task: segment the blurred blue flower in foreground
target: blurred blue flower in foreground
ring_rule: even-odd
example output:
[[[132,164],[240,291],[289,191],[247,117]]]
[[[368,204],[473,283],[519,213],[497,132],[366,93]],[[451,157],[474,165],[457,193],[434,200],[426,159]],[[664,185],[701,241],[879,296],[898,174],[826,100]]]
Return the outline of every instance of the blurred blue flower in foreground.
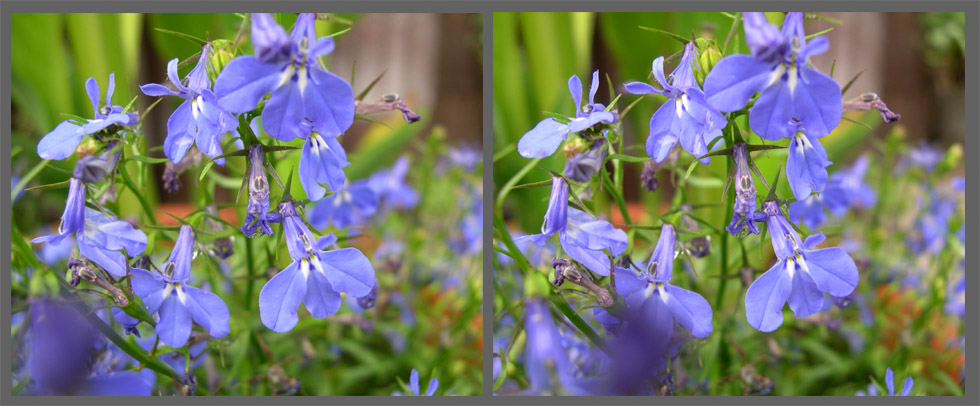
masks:
[[[664,223],[656,246],[645,268],[646,273],[639,273],[631,269],[623,268],[616,268],[616,289],[625,300],[630,311],[639,312],[652,329],[668,337],[672,336],[675,320],[690,331],[694,337],[703,338],[712,333],[712,310],[709,304],[700,294],[669,284],[672,274],[673,263],[676,253],[676,235],[672,225]]]
[[[328,251],[323,251],[338,240],[331,234],[316,239],[296,212],[292,201],[287,201],[279,204],[285,242],[293,262],[269,280],[262,289],[259,296],[260,315],[264,326],[282,334],[292,329],[298,321],[297,311],[301,303],[305,303],[306,308],[314,318],[322,318],[336,313],[341,305],[341,292],[356,298],[368,295],[376,283],[374,267],[358,248],[346,248]]]
[[[420,395],[420,388],[419,375],[417,370],[413,369],[411,372],[409,385],[412,392],[413,396],[434,396],[435,392],[438,387],[438,380],[434,377],[430,380],[426,391],[424,395]]]
[[[891,368],[886,369],[885,382],[888,392],[888,396],[895,396],[894,378],[894,374]],[[910,376],[904,381],[902,390],[899,396],[908,396],[914,384],[914,379]],[[878,391],[874,383],[870,383],[868,387],[867,391],[859,390],[856,395],[859,396],[878,396]]]
[[[407,157],[401,156],[394,164],[391,168],[385,168],[374,173],[368,180],[368,184],[377,197],[379,206],[381,206],[382,210],[390,208],[397,209],[412,209],[418,204],[418,195],[412,186],[404,181],[411,163]]]
[[[305,136],[303,122],[307,118],[320,133],[327,137],[337,137],[349,128],[353,121],[355,108],[353,90],[345,80],[321,68],[318,59],[334,50],[334,39],[326,37],[317,40],[315,26],[315,14],[302,12],[297,19],[290,38],[270,14],[258,13],[252,15],[252,38],[256,56],[238,56],[226,65],[215,81],[214,91],[223,107],[233,114],[240,114],[254,109],[267,93],[272,93],[271,97],[265,102],[261,117],[262,126],[270,136],[284,142]]]
[[[838,247],[815,249],[825,238],[821,233],[811,235],[803,242],[782,213],[776,200],[769,200],[762,204],[767,217],[767,224],[777,261],[775,265],[753,282],[748,288],[745,295],[746,314],[749,324],[760,331],[769,332],[776,330],[783,322],[782,308],[788,300],[791,309],[797,317],[807,317],[820,311],[824,304],[824,292],[839,297],[850,295],[858,284],[858,270],[852,258],[842,249]]]
[[[164,142],[164,153],[175,165],[181,161],[190,147],[195,144],[202,153],[212,158],[217,158],[214,163],[224,166],[224,158],[218,158],[223,153],[219,136],[235,130],[238,124],[236,119],[219,105],[217,97],[210,89],[211,85],[208,75],[212,70],[210,63],[212,48],[211,44],[205,44],[200,53],[200,57],[197,64],[185,78],[186,86],[181,81],[178,74],[178,58],[171,59],[167,66],[167,73],[170,81],[177,90],[173,91],[163,85],[150,83],[140,86],[141,91],[148,96],[178,96],[186,100],[171,114],[167,124],[167,136]]]
[[[26,391],[33,395],[129,396],[149,396],[153,386],[139,374],[129,371],[100,373],[92,374],[90,366],[94,359],[98,334],[88,323],[85,317],[66,303],[43,299],[38,299],[31,302],[30,311],[29,351],[27,366],[32,382]]]
[[[339,228],[364,225],[368,219],[376,213],[378,202],[378,198],[366,178],[350,183],[345,183],[341,189],[314,204],[307,214],[310,224],[319,229],[325,228],[329,225]]]
[[[173,249],[163,269],[162,273],[133,268],[131,282],[134,293],[140,297],[150,314],[160,313],[155,329],[158,336],[163,343],[171,347],[178,348],[184,346],[190,335],[192,327],[192,320],[209,332],[212,337],[221,338],[229,333],[229,309],[221,298],[210,292],[190,286],[186,283],[189,279],[191,263],[194,256],[194,235],[190,226],[182,225]]]
[[[700,157],[708,153],[706,135],[709,140],[720,135],[727,122],[724,116],[709,104],[698,85],[694,75],[694,63],[696,56],[693,42],[689,42],[685,46],[683,55],[678,65],[668,77],[664,75],[664,57],[660,56],[653,61],[652,71],[662,90],[642,82],[632,82],[624,84],[626,91],[632,94],[646,94],[653,93],[669,97],[651,117],[649,125],[649,135],[646,141],[646,152],[657,163],[662,163],[678,140],[684,150],[696,157]],[[699,160],[703,163],[708,164],[711,159],[706,157]]]
[[[580,79],[574,74],[569,78],[568,87],[577,109],[575,118],[567,123],[562,123],[551,117],[542,120],[537,125],[522,136],[518,143],[518,151],[524,158],[544,158],[553,154],[561,143],[569,134],[581,132],[601,122],[612,124],[616,122],[617,118],[613,112],[604,112],[605,106],[594,102],[594,97],[598,89],[599,82],[598,70],[593,72],[588,104],[582,105],[583,88]]]
[[[808,137],[822,137],[830,133],[840,122],[842,115],[841,87],[831,78],[808,66],[808,58],[826,51],[830,45],[826,37],[818,36],[807,42],[804,30],[802,12],[787,12],[781,31],[769,23],[762,12],[748,12],[743,14],[745,37],[753,55],[729,55],[721,59],[705,78],[704,91],[710,104],[721,112],[732,112],[743,108],[755,92],[762,92],[749,111],[749,124],[752,130],[763,138],[772,141],[793,136],[797,131],[796,119],[805,130]]]
[[[111,100],[114,90],[114,73],[110,73],[106,96],[106,104],[100,108],[100,87],[92,76],[85,83],[86,91],[91,101],[94,111],[94,118],[84,123],[76,123],[71,120],[66,120],[62,122],[53,130],[44,136],[38,144],[37,149],[38,155],[44,159],[62,160],[71,155],[75,150],[84,135],[96,133],[113,125],[131,126],[139,122],[136,114],[123,112],[123,107],[111,104]]]

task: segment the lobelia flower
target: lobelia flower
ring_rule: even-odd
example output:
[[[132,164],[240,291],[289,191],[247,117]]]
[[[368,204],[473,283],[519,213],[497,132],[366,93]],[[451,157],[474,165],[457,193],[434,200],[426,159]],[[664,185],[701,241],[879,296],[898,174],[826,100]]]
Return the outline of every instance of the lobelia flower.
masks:
[[[254,144],[249,147],[249,199],[244,223],[241,230],[246,236],[253,236],[260,227],[262,232],[269,235],[273,235],[270,222],[278,222],[278,215],[269,212],[269,197],[270,193],[268,180],[266,176],[264,165],[264,153],[261,145]]]
[[[772,332],[783,323],[782,309],[788,300],[791,309],[797,317],[807,317],[820,311],[824,304],[823,292],[840,297],[849,296],[857,286],[859,276],[856,265],[847,252],[838,247],[815,249],[826,238],[820,233],[811,235],[803,242],[782,213],[776,200],[770,200],[762,203],[777,262],[768,271],[764,273],[749,286],[745,294],[746,315],[750,326],[764,332]]]
[[[155,329],[157,335],[164,344],[176,348],[184,346],[191,334],[192,321],[206,330],[212,337],[219,338],[226,336],[229,332],[229,310],[223,300],[213,293],[188,285],[191,263],[194,256],[194,235],[190,225],[182,225],[173,249],[164,266],[162,273],[133,268],[131,281],[133,292],[142,299],[149,314],[160,314]]]
[[[801,221],[809,227],[817,227],[825,221],[824,208],[828,209],[836,216],[844,216],[848,207],[872,207],[877,199],[874,190],[862,181],[869,164],[867,156],[861,156],[850,168],[839,171],[830,176],[826,189],[822,192],[814,194],[804,200],[790,203],[790,220],[796,222]]]
[[[483,211],[482,186],[470,186],[466,188],[467,192],[458,197],[459,207],[470,207],[464,212],[459,220],[459,237],[453,238],[449,243],[450,247],[456,252],[462,254],[477,254],[482,252]]]
[[[606,156],[606,150],[603,148],[605,141],[601,139],[594,141],[592,148],[586,152],[577,154],[568,159],[564,168],[564,175],[570,179],[580,182],[588,182],[599,170]]]
[[[643,94],[654,93],[668,97],[668,101],[661,105],[651,118],[649,126],[650,131],[646,143],[646,151],[655,162],[662,163],[672,148],[679,140],[683,149],[696,157],[700,157],[708,153],[705,137],[713,138],[721,135],[721,130],[727,123],[725,117],[709,104],[704,94],[698,86],[692,66],[695,58],[694,43],[685,44],[684,53],[679,64],[669,76],[664,76],[664,57],[659,57],[653,61],[652,71],[662,90],[642,82],[632,82],[624,84],[626,91],[632,94]],[[699,160],[703,163],[708,164],[710,159],[706,157]]]
[[[441,157],[440,161],[436,169],[436,174],[443,174],[451,168],[456,167],[462,168],[468,172],[472,172],[478,164],[482,163],[482,150],[471,145],[465,144],[461,144],[457,146],[450,147],[445,155]]]
[[[32,300],[30,310],[30,335],[27,368],[33,381],[27,391],[33,395],[129,396],[149,396],[153,386],[139,374],[130,371],[101,373],[89,367],[94,360],[99,334],[88,323],[83,315],[66,303],[47,299]]]
[[[435,391],[438,387],[438,380],[434,377],[430,380],[426,391],[424,395],[420,395],[419,375],[417,369],[412,369],[410,376],[410,388],[412,392],[413,396],[434,396]]]
[[[189,148],[194,144],[204,154],[212,158],[216,158],[223,154],[220,142],[220,136],[226,133],[236,131],[237,123],[236,119],[219,105],[217,96],[210,90],[211,84],[208,75],[212,70],[210,63],[212,48],[211,44],[204,44],[198,62],[185,78],[186,86],[178,76],[178,58],[171,59],[167,66],[169,80],[177,90],[174,91],[160,84],[146,84],[140,86],[141,91],[148,96],[178,96],[186,100],[170,115],[167,124],[167,136],[164,142],[164,154],[175,164],[181,161]],[[224,166],[224,158],[217,158],[214,163]]]
[[[578,76],[573,74],[569,79],[568,84],[569,91],[575,103],[576,109],[576,117],[569,122],[563,124],[550,117],[540,121],[537,125],[522,136],[518,143],[518,151],[524,158],[544,158],[553,154],[561,143],[569,134],[583,131],[600,123],[614,124],[618,118],[613,112],[604,112],[605,106],[594,102],[594,97],[598,89],[598,70],[593,72],[588,104],[582,105],[582,97],[583,91],[582,84]]]
[[[38,144],[37,149],[38,154],[42,159],[62,160],[71,155],[79,144],[84,135],[93,134],[103,130],[115,124],[123,126],[132,126],[138,122],[138,116],[133,113],[123,113],[123,107],[111,104],[111,100],[114,90],[114,73],[110,73],[106,96],[106,104],[100,108],[100,87],[92,76],[85,82],[85,88],[94,109],[94,117],[83,124],[77,124],[70,120],[66,120],[57,125],[55,129],[44,136]]]
[[[300,304],[305,303],[306,308],[314,318],[323,318],[337,312],[341,304],[341,293],[357,298],[369,295],[376,282],[374,269],[371,263],[357,248],[346,248],[328,251],[323,251],[338,240],[331,234],[316,239],[296,212],[292,201],[287,201],[279,204],[285,241],[293,262],[269,280],[261,290],[259,298],[260,315],[264,326],[282,334],[292,329],[298,321],[297,311]]]
[[[676,254],[676,235],[672,225],[664,223],[656,246],[645,269],[645,273],[639,273],[631,269],[623,268],[616,268],[616,289],[625,300],[629,309],[640,314],[641,318],[655,331],[662,333],[666,338],[673,335],[674,321],[688,329],[694,337],[703,338],[709,336],[713,330],[712,321],[712,310],[706,300],[699,294],[669,284],[672,274],[673,264]]]
[[[538,394],[556,391],[562,387],[569,389],[573,386],[572,368],[567,354],[561,343],[561,338],[559,332],[554,323],[546,302],[542,299],[527,299],[525,318],[525,328],[527,335],[527,342],[525,352],[525,369],[530,386],[529,391]],[[557,377],[559,382],[553,382],[553,377]]]
[[[732,147],[732,156],[735,163],[735,190],[736,194],[733,217],[726,229],[731,235],[738,235],[745,227],[750,234],[759,234],[760,232],[754,223],[765,219],[764,213],[756,213],[756,192],[755,183],[750,171],[748,161],[748,152],[746,143],[738,143]]]
[[[355,106],[353,91],[349,83],[324,69],[318,64],[318,58],[331,52],[334,48],[333,38],[317,38],[315,28],[315,13],[303,13],[298,16],[290,37],[274,21],[270,14],[252,14],[252,35],[256,56],[239,56],[232,60],[221,72],[215,81],[214,91],[223,107],[233,114],[240,114],[254,109],[266,94],[272,94],[266,103],[261,115],[262,126],[270,136],[284,142],[310,134],[304,131],[304,120],[309,119],[317,130],[328,138],[338,136],[348,129],[353,122]]]
[[[519,247],[529,241],[540,247],[547,247],[547,238],[558,232],[561,246],[568,256],[584,265],[599,275],[608,276],[610,271],[609,259],[603,250],[608,249],[614,257],[623,253],[628,245],[628,238],[625,232],[614,227],[609,222],[594,219],[587,213],[568,207],[568,186],[563,177],[554,177],[551,196],[542,227],[542,233],[518,237],[515,242]]]
[[[833,79],[808,66],[808,58],[828,50],[828,40],[821,35],[806,43],[802,12],[787,13],[781,31],[767,22],[762,12],[743,13],[746,40],[753,55],[728,55],[718,62],[707,76],[704,83],[704,90],[709,104],[722,112],[732,112],[743,108],[755,92],[762,92],[749,111],[749,124],[752,130],[765,139],[773,141],[793,136],[796,127],[792,122],[795,118],[807,129],[809,137],[822,137],[830,133],[840,122],[842,115],[841,88]]]
[[[331,135],[321,135],[309,120],[304,120],[300,137],[306,140],[303,145],[299,163],[299,174],[301,183],[308,198],[312,201],[317,201],[323,198],[327,191],[322,185],[327,185],[332,190],[337,190],[343,186],[345,179],[343,168],[351,164],[347,160],[346,153],[342,146],[337,140],[339,134]]]
[[[325,228],[330,224],[338,228],[343,228],[365,224],[368,217],[373,216],[377,209],[378,199],[366,178],[351,183],[345,183],[341,189],[320,201],[314,204],[307,215],[310,224],[319,229]]]
[[[885,383],[888,390],[888,396],[895,396],[894,377],[894,371],[889,367],[886,371],[885,379]],[[902,390],[899,396],[908,396],[914,384],[914,379],[910,376],[904,381]],[[859,390],[856,395],[859,396],[877,396],[878,392],[877,388],[873,383],[869,384],[867,392]]]
[[[405,180],[410,163],[407,157],[401,156],[391,168],[380,170],[371,175],[368,180],[368,184],[377,197],[379,205],[385,208],[410,209],[414,208],[418,202],[418,196],[416,192]]]
[[[122,277],[126,275],[127,266],[126,257],[118,250],[124,250],[131,256],[139,255],[145,249],[147,238],[143,232],[133,228],[128,222],[116,220],[113,216],[85,206],[85,183],[82,178],[97,181],[92,170],[86,169],[94,162],[100,162],[100,158],[88,157],[78,161],[69,184],[69,190],[65,208],[56,234],[34,238],[31,243],[46,243],[60,247],[64,238],[74,235],[76,244],[81,255],[93,261],[115,277]],[[97,163],[96,166],[103,167],[103,163]]]
[[[833,163],[828,160],[826,152],[818,139],[802,127],[802,123],[796,122],[797,130],[788,148],[788,156],[786,166],[786,174],[787,180],[797,200],[804,200],[816,191],[822,190],[826,187],[828,176],[826,168]]]

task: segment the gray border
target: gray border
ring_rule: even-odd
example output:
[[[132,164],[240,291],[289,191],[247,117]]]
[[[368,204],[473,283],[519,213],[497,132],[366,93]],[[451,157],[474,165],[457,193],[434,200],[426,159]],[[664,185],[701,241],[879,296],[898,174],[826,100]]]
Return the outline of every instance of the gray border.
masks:
[[[173,2],[111,1],[86,2],[62,1],[5,2],[0,21],[5,28],[2,49],[2,88],[10,89],[10,14],[16,12],[195,12],[253,12],[290,10],[297,11],[322,10],[325,6],[336,12],[395,12],[484,13],[484,167],[484,189],[492,184],[492,12],[521,11],[635,11],[700,11],[706,9],[756,11],[777,9],[819,11],[958,11],[967,13],[966,112],[977,112],[979,105],[977,87],[978,57],[977,49],[979,4],[975,1],[948,1],[922,2],[902,0],[868,1],[765,1],[735,2],[690,0],[685,2],[619,1],[600,2],[592,1],[476,1],[454,2],[429,0],[412,2],[394,1],[276,1],[177,1]],[[492,338],[492,195],[484,191],[484,397],[456,398],[388,398],[384,397],[276,398],[277,404],[482,404],[546,404],[550,405],[615,404],[651,404],[654,399],[631,397],[558,398],[492,398],[489,390],[491,370]],[[9,381],[0,378],[0,403],[5,404],[171,404],[271,404],[271,399],[242,397],[191,398],[114,398],[14,397],[9,394]],[[820,397],[793,397],[792,402],[800,404],[912,404],[967,405],[980,403],[976,385],[967,385],[966,397],[892,398]],[[8,266],[0,275],[3,290],[0,300],[3,353],[0,357],[0,371],[9,371],[10,274]],[[656,403],[687,404],[786,404],[789,400],[784,398],[700,397],[657,398]],[[980,327],[975,316],[967,320],[966,337],[968,352],[966,376],[978,377],[977,341]],[[967,158],[966,171],[974,186],[966,191],[967,207],[975,207],[979,199],[977,184],[980,160]],[[965,124],[966,132],[965,149],[980,154],[977,138],[980,116],[974,115]],[[977,275],[967,271],[967,286],[975,292],[966,298],[969,309],[978,309],[980,298],[976,294]],[[4,248],[0,263],[10,263],[10,228],[0,227],[0,247]],[[979,242],[977,216],[966,218],[968,247]],[[4,95],[0,121],[11,123],[11,97],[8,89]],[[0,204],[4,209],[4,216],[10,216],[9,189],[0,187]],[[10,150],[10,127],[3,126],[0,156]],[[0,168],[0,182],[7,184],[10,180],[9,166],[3,164]],[[977,256],[967,250],[968,269],[978,269]]]

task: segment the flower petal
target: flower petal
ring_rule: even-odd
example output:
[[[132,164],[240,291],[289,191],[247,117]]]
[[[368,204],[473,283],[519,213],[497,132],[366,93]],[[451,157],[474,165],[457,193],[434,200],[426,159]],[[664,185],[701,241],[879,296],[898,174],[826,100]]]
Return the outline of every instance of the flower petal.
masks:
[[[794,313],[796,317],[803,318],[820,312],[824,304],[824,296],[818,289],[810,275],[802,270],[798,270],[794,275],[792,283],[792,289],[788,301],[791,309]]]
[[[121,252],[105,249],[94,244],[83,235],[79,234],[77,237],[77,246],[82,256],[94,262],[103,268],[110,274],[116,277],[122,277],[126,275],[127,264],[125,256]]]
[[[721,59],[712,69],[705,79],[703,88],[709,104],[721,112],[729,112],[738,110],[744,107],[752,95],[761,90],[767,85],[772,67],[770,63],[761,62],[748,55],[730,55]]]
[[[298,321],[297,311],[307,291],[307,275],[309,271],[309,262],[304,261],[294,261],[281,272],[272,277],[264,286],[260,292],[259,300],[260,318],[265,326],[279,333],[284,333],[292,329]]]
[[[774,141],[792,136],[796,127],[790,125],[793,115],[793,97],[789,87],[785,81],[777,80],[773,85],[764,89],[749,112],[749,123],[752,131],[767,140]]]
[[[355,107],[353,91],[351,85],[346,81],[338,76],[317,67],[311,67],[309,71],[310,81],[303,92],[303,98],[307,116],[313,123],[319,133],[328,136],[338,136],[342,134],[352,125],[355,112]]]
[[[186,343],[191,332],[191,317],[187,310],[181,302],[176,293],[172,293],[164,299],[162,304],[159,309],[159,314],[160,318],[155,329],[158,336],[163,343],[174,348],[178,348],[183,347]]]
[[[91,77],[86,80],[85,85],[86,92],[92,104],[95,116],[98,117],[100,113],[99,111],[100,99],[100,91],[99,86],[97,82],[94,78],[95,77]]]
[[[311,136],[303,145],[299,162],[299,176],[300,182],[309,200],[314,201],[318,201],[324,197],[326,190],[317,181],[317,177],[323,165],[319,162],[320,156],[313,149],[314,140]]]
[[[597,91],[599,84],[599,74],[598,70],[595,70],[592,75],[592,79],[590,84],[589,101],[589,105],[595,105],[594,98]]]
[[[785,261],[780,260],[771,268],[752,283],[746,291],[745,300],[746,317],[751,326],[763,332],[770,332],[776,330],[783,322],[782,310],[792,290],[792,276],[785,269]]]
[[[582,106],[581,101],[583,90],[581,81],[577,75],[573,74],[569,79],[567,84],[569,92],[574,102],[576,112],[581,111]]]
[[[528,158],[544,158],[553,154],[561,143],[567,136],[569,132],[568,126],[559,122],[554,119],[549,117],[541,121],[532,129],[523,135],[518,144],[518,150],[521,156]]]
[[[175,164],[179,163],[183,158],[190,147],[194,142],[194,136],[187,130],[192,124],[191,112],[192,106],[192,101],[184,101],[170,116],[167,123],[168,133],[164,143],[164,151],[166,156]]]
[[[38,155],[43,159],[60,160],[65,159],[73,153],[83,137],[84,133],[81,127],[67,120],[62,122],[53,130],[44,136],[39,142],[37,148]]]
[[[827,135],[839,124],[842,116],[842,108],[841,89],[837,82],[830,77],[808,67],[800,67],[800,81],[792,93],[794,115],[801,121],[809,136],[820,137]]]
[[[653,93],[662,95],[666,93],[661,90],[657,89],[651,85],[643,82],[629,82],[624,84],[624,87],[627,92],[633,94],[646,94]]]
[[[145,95],[153,97],[168,96],[175,96],[180,95],[179,93],[171,90],[165,86],[159,84],[153,83],[138,86]]]
[[[318,253],[320,262],[326,277],[335,291],[346,293],[355,297],[362,297],[368,294],[375,285],[375,270],[369,261],[360,250],[353,248],[345,248]]]
[[[270,136],[284,142],[288,142],[298,137],[305,136],[301,124],[307,115],[302,92],[296,82],[289,81],[274,92],[262,111],[261,119],[263,128]]]
[[[340,309],[342,301],[340,294],[333,289],[330,283],[324,275],[318,272],[312,272],[308,281],[308,286],[306,294],[303,301],[310,314],[315,318],[323,318],[334,314]]]
[[[133,292],[142,299],[147,311],[151,315],[157,313],[164,299],[163,293],[167,283],[160,278],[159,274],[150,272],[139,268],[132,268],[130,271],[131,275],[130,282]]]
[[[280,67],[274,64],[268,64],[262,63],[253,56],[238,56],[225,66],[214,82],[214,93],[218,96],[221,106],[231,113],[238,114],[254,109],[265,94],[272,92],[280,82]]]
[[[665,284],[664,288],[667,295],[666,303],[668,308],[676,321],[689,330],[694,337],[703,338],[709,336],[713,330],[712,321],[712,309],[704,297],[697,293],[674,286]]]
[[[809,251],[805,252],[805,263],[813,280],[820,291],[839,297],[850,295],[857,286],[859,279],[859,274],[855,263],[844,249],[837,247]]]
[[[670,133],[671,124],[674,118],[674,99],[670,99],[659,108],[655,112],[651,117],[649,125],[650,132],[646,141],[646,150],[648,154],[655,162],[660,163],[664,161],[678,140],[677,136]]]
[[[179,289],[182,289],[184,302],[185,306],[193,321],[208,331],[211,336],[217,338],[225,337],[230,331],[229,320],[229,309],[223,300],[214,293],[193,287],[186,284],[182,284]]]

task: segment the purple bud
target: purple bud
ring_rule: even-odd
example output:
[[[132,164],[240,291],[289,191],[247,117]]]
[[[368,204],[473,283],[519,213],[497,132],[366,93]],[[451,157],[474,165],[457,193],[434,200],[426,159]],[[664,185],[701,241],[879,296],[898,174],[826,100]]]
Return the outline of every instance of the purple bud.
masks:
[[[899,120],[901,115],[890,110],[884,102],[876,93],[868,92],[861,95],[854,99],[844,102],[842,107],[844,112],[851,111],[864,111],[872,109],[878,110],[886,123],[891,123]]]
[[[254,144],[249,147],[250,168],[248,181],[249,187],[249,199],[247,207],[246,218],[241,230],[246,235],[251,237],[260,227],[265,234],[273,235],[268,216],[270,190],[264,167],[264,153],[261,144]]]
[[[544,218],[544,222],[542,226],[542,234],[549,235],[564,229],[567,223],[568,195],[568,185],[562,177],[553,177],[552,189],[547,210]]]
[[[656,191],[659,185],[657,177],[657,172],[662,165],[652,160],[644,162],[644,164],[641,173],[641,181],[644,189],[650,192]]]
[[[373,308],[375,304],[378,290],[378,285],[376,284],[367,295],[359,298],[357,298],[357,303],[362,309],[366,309]]]
[[[747,147],[745,143],[738,143],[733,146],[732,151],[732,156],[735,162],[735,169],[734,180],[736,193],[733,217],[729,225],[725,229],[732,235],[737,235],[742,231],[743,227],[747,227],[748,232],[754,234],[759,234],[760,232],[753,222],[754,217],[752,213],[756,210],[756,193],[755,184],[749,168]]]

